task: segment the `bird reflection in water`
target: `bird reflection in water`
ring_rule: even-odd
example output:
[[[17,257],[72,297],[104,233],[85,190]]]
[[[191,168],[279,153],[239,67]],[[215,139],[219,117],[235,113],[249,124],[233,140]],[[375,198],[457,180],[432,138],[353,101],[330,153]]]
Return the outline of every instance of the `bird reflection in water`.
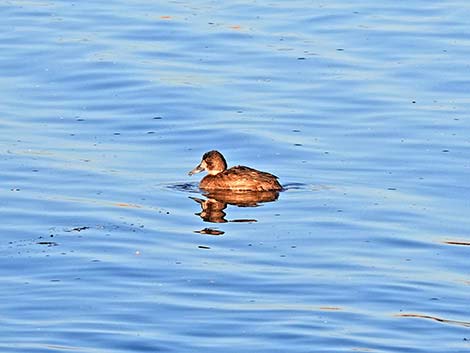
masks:
[[[189,197],[201,206],[201,212],[196,213],[203,221],[213,223],[240,222],[257,222],[257,219],[239,219],[227,220],[225,211],[228,205],[232,205],[240,207],[256,207],[263,203],[275,201],[279,198],[279,191],[257,191],[223,190],[217,190],[204,193],[205,199],[194,197]],[[215,230],[210,228],[206,228],[195,232],[203,234],[221,235],[219,230]]]

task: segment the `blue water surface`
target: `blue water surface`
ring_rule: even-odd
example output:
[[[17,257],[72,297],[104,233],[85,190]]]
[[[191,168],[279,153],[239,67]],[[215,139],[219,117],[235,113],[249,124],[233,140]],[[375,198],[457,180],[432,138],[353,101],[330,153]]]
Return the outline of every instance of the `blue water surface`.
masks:
[[[469,112],[470,4],[461,0],[438,2],[415,0],[404,2],[371,1],[142,1],[8,1],[0,2],[0,299],[0,352],[14,352],[227,352],[376,352],[449,353],[470,351],[470,119]],[[201,175],[187,176],[205,151],[219,149],[231,165],[244,164],[278,175],[286,190],[272,198],[246,201],[213,198],[196,187]]]

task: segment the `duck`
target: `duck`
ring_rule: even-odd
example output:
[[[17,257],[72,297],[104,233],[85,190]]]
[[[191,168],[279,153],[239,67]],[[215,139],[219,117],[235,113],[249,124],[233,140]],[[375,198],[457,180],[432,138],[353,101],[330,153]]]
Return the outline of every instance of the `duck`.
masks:
[[[187,174],[191,175],[204,171],[208,173],[199,183],[199,188],[208,191],[220,190],[243,191],[280,191],[283,189],[281,185],[278,181],[278,177],[270,173],[261,171],[245,166],[235,166],[227,169],[227,163],[222,153],[216,150],[212,150],[204,154],[200,163]]]

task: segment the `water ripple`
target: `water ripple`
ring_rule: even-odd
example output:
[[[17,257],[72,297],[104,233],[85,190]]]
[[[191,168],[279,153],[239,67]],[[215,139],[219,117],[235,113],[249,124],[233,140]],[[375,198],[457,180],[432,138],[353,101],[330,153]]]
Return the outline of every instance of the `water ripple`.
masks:
[[[0,45],[1,142],[0,149],[1,267],[3,333],[0,338],[1,352],[155,352],[240,352],[370,351],[391,352],[462,352],[468,349],[468,242],[470,125],[468,119],[469,5],[459,0],[439,4],[413,0],[407,3],[281,2],[172,2],[164,4],[138,0],[130,2],[5,2],[1,4]],[[247,165],[277,174],[286,190],[276,195],[205,194],[187,173],[207,150],[221,149],[230,165]]]

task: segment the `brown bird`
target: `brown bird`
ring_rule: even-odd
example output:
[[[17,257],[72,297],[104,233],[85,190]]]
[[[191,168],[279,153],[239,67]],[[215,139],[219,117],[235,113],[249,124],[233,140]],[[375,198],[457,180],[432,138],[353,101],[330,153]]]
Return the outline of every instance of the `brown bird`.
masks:
[[[278,181],[278,177],[272,174],[244,166],[235,166],[227,169],[227,164],[222,154],[215,149],[204,154],[199,165],[188,173],[190,176],[205,170],[208,174],[200,181],[199,188],[206,190],[238,190],[261,191],[279,191],[283,189]]]

